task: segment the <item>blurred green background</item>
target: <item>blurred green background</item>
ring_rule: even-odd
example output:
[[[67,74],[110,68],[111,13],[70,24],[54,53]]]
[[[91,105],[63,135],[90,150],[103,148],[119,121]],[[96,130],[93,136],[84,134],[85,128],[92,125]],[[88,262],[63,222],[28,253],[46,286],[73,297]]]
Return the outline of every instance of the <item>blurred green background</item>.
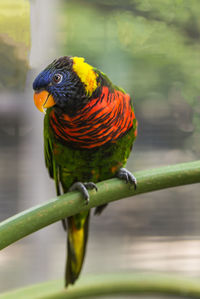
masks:
[[[138,128],[146,127],[152,128],[152,136],[158,140],[147,140],[142,133],[140,138],[146,139],[147,147],[150,143],[162,147],[179,147],[186,144],[189,137],[195,132],[191,144],[187,147],[199,153],[199,135],[200,131],[199,118],[199,90],[200,61],[199,57],[200,47],[200,26],[199,17],[200,3],[195,1],[99,1],[63,1],[59,22],[60,32],[58,36],[58,43],[61,47],[63,53],[86,57],[91,64],[96,65],[111,77],[113,81],[120,85],[133,96],[138,116],[143,118]]]
[[[44,165],[42,132],[43,117],[34,107],[32,97],[32,82],[36,74],[56,57],[68,55],[85,57],[86,61],[106,73],[114,83],[124,88],[132,97],[139,126],[137,139],[128,163],[128,169],[134,171],[198,159],[200,155],[200,21],[200,4],[198,0],[108,1],[36,0],[19,0],[21,7],[19,13],[11,0],[9,4],[0,5],[1,11],[0,20],[1,24],[9,24],[9,31],[6,25],[1,26],[0,35],[1,66],[0,79],[0,121],[0,220],[55,196],[54,184],[50,180]],[[180,273],[189,276],[200,276],[200,218],[199,185],[191,185],[144,195],[110,204],[101,217],[92,217],[87,256],[82,275],[86,273],[97,273],[131,271],[155,271]],[[65,237],[60,222],[14,244],[0,253],[0,291],[37,282],[63,277],[65,253]]]

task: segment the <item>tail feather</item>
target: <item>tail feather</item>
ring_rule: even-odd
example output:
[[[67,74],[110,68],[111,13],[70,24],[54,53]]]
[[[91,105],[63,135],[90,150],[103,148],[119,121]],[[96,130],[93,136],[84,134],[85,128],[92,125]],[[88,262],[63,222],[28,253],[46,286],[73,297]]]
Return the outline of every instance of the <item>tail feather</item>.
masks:
[[[90,214],[87,210],[87,212],[81,212],[80,214],[67,218],[68,226],[68,233],[67,246],[68,250],[66,267],[65,272],[65,284],[66,288],[69,284],[74,284],[74,283],[77,279],[78,278],[81,271],[84,260],[88,235],[89,219]]]

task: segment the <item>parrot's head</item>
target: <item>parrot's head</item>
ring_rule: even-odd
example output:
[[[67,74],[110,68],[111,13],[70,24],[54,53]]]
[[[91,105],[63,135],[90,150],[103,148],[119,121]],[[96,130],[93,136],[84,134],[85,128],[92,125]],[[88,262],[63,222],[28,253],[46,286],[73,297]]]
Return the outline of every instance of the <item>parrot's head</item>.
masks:
[[[93,93],[97,90],[98,85],[98,75],[93,68],[93,67],[84,61],[84,58],[78,57],[71,57],[65,56],[55,60],[40,73],[36,78],[33,83],[34,95],[34,101],[36,106],[40,111],[45,113],[46,108],[54,107],[54,108],[65,112],[71,114],[75,113],[78,109],[83,108],[90,99]]]

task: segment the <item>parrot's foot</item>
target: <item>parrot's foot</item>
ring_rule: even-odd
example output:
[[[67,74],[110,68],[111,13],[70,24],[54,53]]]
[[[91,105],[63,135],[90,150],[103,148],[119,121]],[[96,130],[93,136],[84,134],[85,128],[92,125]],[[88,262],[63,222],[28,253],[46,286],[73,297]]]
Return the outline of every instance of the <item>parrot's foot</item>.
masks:
[[[95,208],[94,215],[100,215],[104,209],[105,209],[108,204],[105,204],[101,205]]]
[[[86,202],[87,205],[89,202],[89,195],[88,190],[93,190],[94,188],[97,192],[98,190],[98,189],[96,185],[92,182],[80,183],[82,182],[78,182],[74,183],[70,188],[69,191],[80,191],[84,198]]]
[[[135,191],[137,186],[137,181],[134,175],[126,169],[124,168],[120,168],[118,172],[117,171],[117,176],[118,178],[126,181],[126,183],[129,183],[134,185]]]

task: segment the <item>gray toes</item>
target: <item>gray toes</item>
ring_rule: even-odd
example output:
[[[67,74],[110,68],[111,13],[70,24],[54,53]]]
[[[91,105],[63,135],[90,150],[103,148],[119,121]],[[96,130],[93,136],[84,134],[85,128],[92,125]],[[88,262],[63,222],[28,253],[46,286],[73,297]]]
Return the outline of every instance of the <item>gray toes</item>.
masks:
[[[136,191],[137,181],[134,175],[126,169],[125,168],[121,168],[121,170],[120,168],[117,174],[117,177],[121,179],[126,181],[126,183],[129,183],[133,185]]]
[[[87,205],[89,202],[89,194],[86,188],[83,183],[79,182],[77,182],[73,184],[69,189],[69,191],[78,191],[83,195],[84,199],[86,202]]]
[[[84,186],[88,189],[91,190],[96,189],[94,190],[98,191],[98,189],[95,183],[91,182],[86,182],[85,184],[84,182]]]
[[[82,196],[83,194],[84,199],[86,202],[87,205],[89,202],[89,195],[88,190],[96,189],[94,190],[98,191],[98,189],[96,185],[92,182],[88,182],[84,183],[80,182],[77,182],[73,184],[69,189],[69,191],[77,191],[81,192]]]

